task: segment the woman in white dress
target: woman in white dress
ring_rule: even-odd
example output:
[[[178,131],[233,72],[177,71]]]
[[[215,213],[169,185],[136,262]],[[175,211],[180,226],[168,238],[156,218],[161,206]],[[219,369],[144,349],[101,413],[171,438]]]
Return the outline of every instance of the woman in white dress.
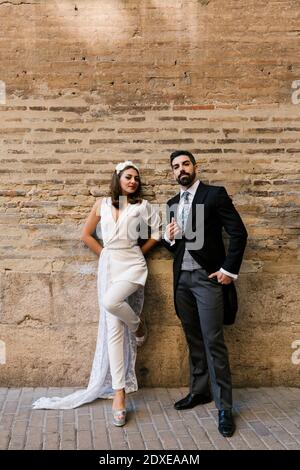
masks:
[[[98,398],[113,398],[112,411],[115,426],[124,426],[126,419],[125,394],[138,390],[135,372],[136,348],[136,333],[139,326],[144,297],[144,287],[148,272],[144,256],[159,240],[160,219],[158,214],[147,200],[141,198],[141,186],[139,170],[130,160],[117,165],[112,178],[111,187],[111,197],[104,198],[94,204],[83,228],[81,239],[99,257],[97,287],[100,312],[100,321],[96,349],[90,379],[87,389],[77,391],[65,397],[42,397],[33,404],[34,409],[67,409],[74,408]],[[148,238],[141,248],[138,244],[138,238]],[[102,241],[102,246],[92,235],[96,231]],[[151,231],[150,239],[147,237],[149,227]],[[144,234],[140,235],[143,226]]]

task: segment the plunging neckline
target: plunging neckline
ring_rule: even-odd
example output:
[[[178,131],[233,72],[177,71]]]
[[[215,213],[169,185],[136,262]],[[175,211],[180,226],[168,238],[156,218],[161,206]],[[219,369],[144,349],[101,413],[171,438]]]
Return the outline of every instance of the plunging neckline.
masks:
[[[128,208],[130,204],[127,204],[125,208],[121,212],[120,209],[118,213],[118,217],[116,220],[113,213],[113,208],[116,209],[112,204],[110,199],[110,210],[111,216],[116,226],[120,219],[121,218]]]

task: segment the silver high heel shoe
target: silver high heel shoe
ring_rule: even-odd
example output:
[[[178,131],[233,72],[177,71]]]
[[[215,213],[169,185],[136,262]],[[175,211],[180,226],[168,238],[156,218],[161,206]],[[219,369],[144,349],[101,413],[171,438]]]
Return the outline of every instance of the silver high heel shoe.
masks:
[[[112,409],[113,419],[113,421],[112,421],[115,426],[124,426],[126,422],[126,409],[116,410]]]

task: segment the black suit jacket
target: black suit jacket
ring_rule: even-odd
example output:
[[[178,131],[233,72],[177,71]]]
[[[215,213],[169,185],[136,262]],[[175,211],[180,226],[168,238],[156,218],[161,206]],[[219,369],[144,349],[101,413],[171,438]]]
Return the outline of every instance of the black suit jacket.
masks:
[[[174,295],[181,270],[182,261],[185,249],[186,243],[193,240],[188,227],[195,233],[197,228],[196,223],[196,204],[203,204],[204,208],[204,242],[202,248],[188,250],[192,257],[207,271],[208,275],[222,268],[233,274],[238,274],[242,260],[247,240],[247,231],[241,219],[224,187],[207,185],[200,182],[194,197],[187,224],[186,236],[181,239],[177,239],[172,246],[163,240],[164,245],[174,256],[173,272],[174,276]],[[231,324],[234,322],[237,309],[237,298],[234,283],[223,286],[224,300],[224,324]],[[177,221],[176,209],[180,199],[180,193],[167,202],[167,223],[169,223],[174,216]],[[230,237],[228,249],[226,254],[222,234],[223,227]]]

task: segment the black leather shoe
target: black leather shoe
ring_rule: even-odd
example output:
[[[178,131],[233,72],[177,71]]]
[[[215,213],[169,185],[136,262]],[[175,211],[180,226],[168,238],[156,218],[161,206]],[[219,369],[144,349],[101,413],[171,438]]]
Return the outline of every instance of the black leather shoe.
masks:
[[[212,399],[210,395],[206,395],[189,393],[186,397],[176,402],[175,401],[174,408],[177,410],[183,410],[187,409],[192,408],[198,405],[208,403],[212,401]]]
[[[219,410],[218,414],[219,418],[219,424],[218,429],[221,434],[225,437],[230,437],[233,435],[236,428],[235,425],[231,410]]]

